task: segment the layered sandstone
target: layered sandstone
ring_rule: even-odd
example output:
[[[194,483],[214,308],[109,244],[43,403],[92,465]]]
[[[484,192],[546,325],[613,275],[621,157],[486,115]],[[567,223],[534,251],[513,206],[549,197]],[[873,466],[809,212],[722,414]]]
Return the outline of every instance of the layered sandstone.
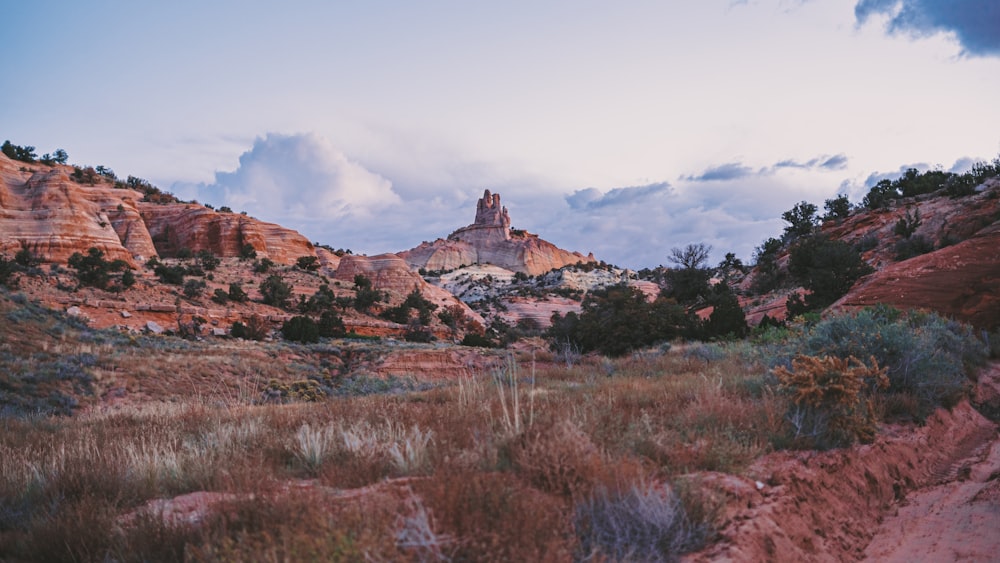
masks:
[[[465,265],[482,264],[492,264],[512,271],[535,275],[580,262],[596,262],[592,254],[585,256],[579,253],[563,250],[533,234],[522,231],[512,231],[509,213],[501,204],[500,195],[486,190],[483,197],[478,201],[475,222],[454,232],[447,238],[425,243],[399,254],[413,269],[442,270],[452,270]]]
[[[38,163],[27,165],[0,155],[0,255],[11,255],[25,245],[44,261],[63,263],[75,252],[85,253],[91,246],[102,250],[107,260],[122,259],[135,266],[153,256],[171,257],[184,247],[193,251],[207,250],[221,257],[237,257],[244,245],[251,244],[260,256],[282,264],[293,264],[301,256],[318,255],[310,241],[296,231],[239,214],[221,213],[194,203],[157,204],[142,201],[145,194],[134,190],[120,188],[104,178],[98,178],[93,185],[79,184],[70,178],[73,167],[64,165],[48,166]],[[335,268],[339,259],[330,252],[319,255],[324,266]]]
[[[142,196],[133,190],[116,190],[106,184],[83,186],[72,181],[67,174],[68,167],[33,166],[34,172],[0,154],[0,254],[11,254],[25,245],[44,261],[65,262],[74,252],[86,252],[91,246],[102,250],[107,259],[122,259],[134,265],[133,255],[147,255],[152,253],[153,244],[143,230],[135,204]]]
[[[296,231],[239,214],[217,212],[201,205],[184,203],[166,204],[140,203],[139,207],[144,223],[160,256],[174,256],[180,249],[185,248],[195,251],[207,250],[221,257],[237,257],[246,244],[252,245],[260,257],[266,257],[280,264],[293,264],[299,257],[317,255],[311,242]]]

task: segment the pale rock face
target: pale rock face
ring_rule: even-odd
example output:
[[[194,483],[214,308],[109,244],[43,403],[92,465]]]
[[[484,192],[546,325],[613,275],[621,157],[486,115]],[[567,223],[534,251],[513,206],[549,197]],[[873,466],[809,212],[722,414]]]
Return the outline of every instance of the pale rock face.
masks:
[[[579,253],[563,250],[533,234],[522,232],[512,232],[510,228],[511,222],[507,209],[501,205],[500,195],[486,190],[483,197],[478,201],[475,222],[452,233],[448,238],[424,243],[417,247],[399,254],[412,268],[434,270],[453,270],[464,265],[483,264],[492,264],[512,271],[535,275],[578,262],[595,262],[592,255],[585,256]]]

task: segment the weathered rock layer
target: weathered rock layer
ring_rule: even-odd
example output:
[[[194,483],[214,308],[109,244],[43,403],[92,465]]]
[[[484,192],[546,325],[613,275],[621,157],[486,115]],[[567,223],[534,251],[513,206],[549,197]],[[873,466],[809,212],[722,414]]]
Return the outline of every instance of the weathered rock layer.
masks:
[[[167,257],[175,255],[180,249],[207,250],[221,257],[236,257],[248,243],[262,256],[283,264],[293,264],[300,256],[317,255],[313,246],[305,237],[293,230],[238,214],[217,212],[201,205],[182,203],[157,204],[142,201],[144,194],[135,190],[119,188],[102,177],[92,185],[79,184],[70,178],[71,166],[50,166],[34,163],[29,166],[0,155],[0,254],[12,254],[25,245],[45,262],[65,262],[75,251],[84,253],[91,247],[102,249],[107,259],[122,259],[134,265],[153,256]]]

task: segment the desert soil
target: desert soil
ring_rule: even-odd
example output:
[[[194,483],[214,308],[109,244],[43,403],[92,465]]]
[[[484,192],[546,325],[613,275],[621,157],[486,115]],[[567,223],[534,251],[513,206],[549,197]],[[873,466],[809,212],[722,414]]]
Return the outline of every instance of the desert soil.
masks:
[[[863,560],[885,562],[942,561],[1000,561],[1000,436],[994,431],[976,433],[960,443],[951,459],[938,465],[929,486],[910,493],[880,525],[872,541],[865,550]],[[981,375],[980,389],[1000,383],[1000,364],[994,364]]]

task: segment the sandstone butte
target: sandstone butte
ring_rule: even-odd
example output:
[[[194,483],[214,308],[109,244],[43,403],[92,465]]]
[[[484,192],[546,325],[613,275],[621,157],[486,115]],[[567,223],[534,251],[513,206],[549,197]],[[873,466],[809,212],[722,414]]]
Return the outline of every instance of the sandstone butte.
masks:
[[[464,265],[489,264],[530,275],[536,275],[580,262],[597,262],[592,254],[586,255],[561,249],[531,233],[511,229],[511,221],[507,209],[501,205],[499,194],[492,194],[486,189],[484,195],[478,202],[474,223],[453,232],[445,239],[428,242],[398,254],[414,269],[439,270],[454,270]]]

